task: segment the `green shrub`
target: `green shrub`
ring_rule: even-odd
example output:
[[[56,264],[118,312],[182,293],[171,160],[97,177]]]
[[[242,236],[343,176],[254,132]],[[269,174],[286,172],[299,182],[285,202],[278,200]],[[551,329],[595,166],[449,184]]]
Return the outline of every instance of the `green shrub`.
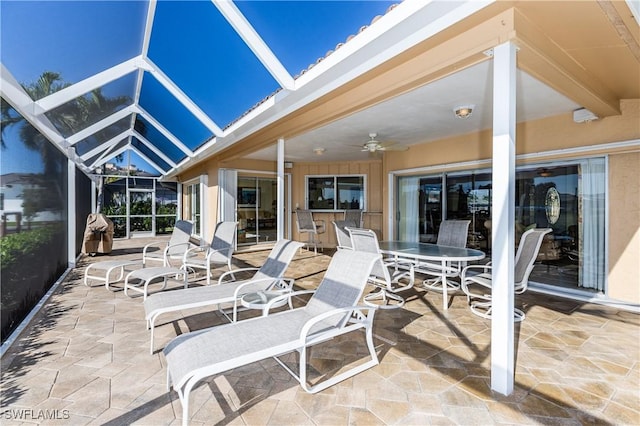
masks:
[[[25,316],[67,267],[66,250],[66,231],[62,225],[56,224],[25,232],[5,236],[0,239],[1,280],[2,288],[0,306],[2,322],[1,329],[2,340],[4,340],[21,319]]]

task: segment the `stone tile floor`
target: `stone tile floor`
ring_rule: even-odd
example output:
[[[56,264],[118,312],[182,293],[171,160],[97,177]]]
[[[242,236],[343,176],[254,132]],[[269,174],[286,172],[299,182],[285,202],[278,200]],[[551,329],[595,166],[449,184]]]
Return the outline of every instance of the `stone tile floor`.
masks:
[[[453,297],[448,312],[442,312],[441,294],[415,288],[404,293],[408,301],[403,309],[378,311],[375,321],[375,340],[381,364],[316,395],[307,394],[274,360],[267,360],[212,377],[192,392],[190,424],[351,425],[399,424],[404,425],[448,424],[477,425],[549,424],[554,425],[599,424],[603,425],[640,424],[640,315],[597,305],[555,298],[530,292],[516,300],[528,313],[525,322],[516,325],[516,385],[510,397],[490,391],[490,322],[471,314],[461,293]],[[120,257],[137,258],[147,239],[116,240],[111,256],[85,257],[65,280],[24,333],[2,359],[0,424],[145,425],[180,424],[181,406],[176,393],[166,391],[164,360],[161,351],[148,355],[149,333],[145,327],[141,296],[127,297],[121,291],[109,292],[101,285],[83,286],[82,277],[87,263]],[[363,337],[353,334],[312,348],[312,364],[319,374],[330,373],[363,356]],[[204,309],[163,316],[155,336],[158,349],[178,334],[225,322],[218,313]],[[317,286],[329,261],[329,250],[317,256],[305,251],[298,254],[287,273],[303,289]],[[259,251],[236,254],[236,266],[260,265],[267,252]]]

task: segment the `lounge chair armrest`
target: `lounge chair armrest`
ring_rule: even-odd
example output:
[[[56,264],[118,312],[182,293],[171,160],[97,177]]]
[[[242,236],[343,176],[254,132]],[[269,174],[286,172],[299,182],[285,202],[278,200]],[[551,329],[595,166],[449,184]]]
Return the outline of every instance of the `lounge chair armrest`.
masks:
[[[206,247],[196,246],[197,247],[193,247],[186,250],[184,255],[183,260],[185,260],[189,257],[192,257],[195,253],[202,252],[206,250]]]
[[[166,247],[166,243],[164,242],[156,241],[146,244],[143,248],[143,256],[145,255],[148,249],[152,247],[156,247],[160,249],[162,249],[162,247],[160,247],[164,244]]]
[[[211,256],[212,256],[217,253],[224,252],[222,251],[230,250],[227,248],[223,250],[216,250],[210,249],[207,251],[206,258],[207,261],[210,261]]]
[[[493,267],[489,264],[485,264],[487,265],[470,265],[465,267],[461,272],[460,277],[461,281],[465,281],[464,280],[469,271],[481,271],[485,273],[491,270],[492,268]]]
[[[169,255],[169,250],[174,249],[172,248],[186,246],[185,251],[189,250],[189,248],[191,245],[191,243],[182,243],[178,244],[174,244],[170,245],[168,243],[164,250],[165,257],[168,253]]]
[[[302,345],[306,344],[310,333],[313,326],[333,316],[343,313],[351,313],[350,317],[356,312],[360,313],[363,320],[359,321],[366,323],[367,326],[372,326],[375,312],[378,308],[371,306],[361,306],[354,306],[334,309],[323,313],[312,318],[305,323],[300,333],[300,340]],[[363,315],[363,311],[367,311],[367,315]]]
[[[256,271],[260,269],[257,267],[247,267],[245,268],[234,269],[233,271],[227,271],[222,274],[219,278],[218,280],[218,284],[221,284],[226,276],[239,272],[252,271]]]
[[[291,280],[291,279],[267,277],[266,277],[265,278],[255,279],[251,279],[241,284],[235,289],[234,293],[234,297],[237,301],[243,293],[243,289],[248,286],[261,282],[271,282],[287,280]],[[292,280],[290,284],[292,286],[293,282]],[[237,270],[232,271],[237,273]],[[286,290],[286,288],[285,288],[281,290]]]

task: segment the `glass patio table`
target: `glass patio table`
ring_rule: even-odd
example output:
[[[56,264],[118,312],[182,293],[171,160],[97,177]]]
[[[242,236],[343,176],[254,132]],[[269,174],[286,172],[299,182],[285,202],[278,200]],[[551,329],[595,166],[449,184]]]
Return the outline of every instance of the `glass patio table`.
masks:
[[[423,261],[440,262],[444,272],[448,263],[455,262],[476,261],[485,258],[485,253],[479,250],[467,248],[452,247],[427,243],[396,241],[380,241],[379,244],[380,251],[384,254],[392,256],[396,258],[408,259],[416,261]],[[447,274],[443,272],[442,276],[443,290],[443,309],[448,310],[447,281]]]

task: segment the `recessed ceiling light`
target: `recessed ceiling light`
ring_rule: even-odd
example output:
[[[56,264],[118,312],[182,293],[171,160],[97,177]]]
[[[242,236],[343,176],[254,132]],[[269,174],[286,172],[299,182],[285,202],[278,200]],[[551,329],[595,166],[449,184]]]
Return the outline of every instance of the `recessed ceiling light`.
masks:
[[[462,119],[467,118],[471,116],[474,108],[475,108],[475,105],[471,104],[467,105],[456,106],[453,110],[456,116],[457,117]]]

